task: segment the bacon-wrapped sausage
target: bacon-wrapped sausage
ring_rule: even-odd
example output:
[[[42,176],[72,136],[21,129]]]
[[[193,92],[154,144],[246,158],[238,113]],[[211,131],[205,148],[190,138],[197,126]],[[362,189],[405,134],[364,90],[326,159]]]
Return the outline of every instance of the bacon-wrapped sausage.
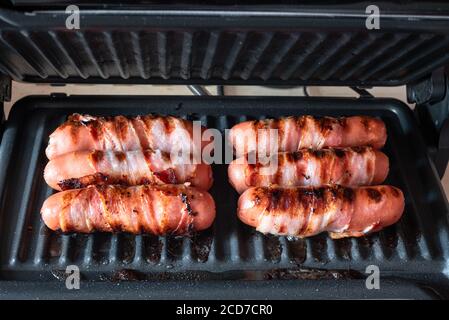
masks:
[[[253,151],[260,151],[272,153],[278,151],[296,151],[305,148],[312,148],[317,149],[325,147],[337,147],[368,146],[375,148],[382,148],[386,141],[387,135],[385,125],[382,120],[366,116],[357,116],[337,118],[326,117],[320,118],[315,118],[311,116],[284,117],[286,118],[242,122],[236,125],[231,129],[229,136],[231,144],[234,148],[238,157]],[[268,129],[273,129],[277,130],[277,137]]]
[[[189,181],[193,186],[206,190],[210,188],[213,182],[212,171],[210,165],[204,164],[185,164],[177,159],[171,159],[169,155],[158,150],[148,150],[120,151],[78,151],[64,154],[49,161],[44,172],[44,178],[48,185],[57,190],[64,190],[84,187],[95,184],[120,184],[129,186],[143,184],[182,184]]]
[[[148,233],[156,235],[174,234],[181,235],[208,228],[212,223],[215,217],[215,203],[210,194],[195,188],[182,185],[162,185],[125,187],[107,185],[103,186],[90,186],[86,188],[59,192],[49,197],[44,203],[41,211],[42,219],[51,230],[60,230],[64,232],[75,232],[88,233],[96,231],[113,232]]]
[[[238,215],[242,222],[254,227],[260,232],[298,237],[308,237],[323,232],[328,232],[332,238],[357,237],[378,231],[397,222],[400,218],[404,210],[404,197],[400,189],[390,186],[379,186],[352,188],[336,186],[329,186],[320,188],[302,187],[287,188],[275,187],[257,187],[249,189],[241,195],[238,204]]]
[[[51,134],[46,154],[50,160],[60,155],[71,152],[84,150],[121,151],[153,149],[169,153],[175,150],[190,154],[198,153],[207,142],[201,142],[201,136],[204,127],[199,128],[198,138],[194,137],[193,122],[170,116],[156,116],[152,115],[140,116],[130,118],[122,116],[108,117],[97,117],[86,115],[74,114]]]
[[[230,182],[239,194],[251,187],[258,186],[269,186],[273,184],[281,186],[321,186],[331,184],[337,184],[345,186],[352,186],[373,185],[382,183],[388,175],[389,169],[389,159],[385,154],[370,147],[352,147],[350,148],[326,148],[318,150],[304,149],[294,152],[282,152],[266,158],[263,164],[256,159],[252,159],[251,155],[242,157],[235,160],[228,166],[228,174]]]

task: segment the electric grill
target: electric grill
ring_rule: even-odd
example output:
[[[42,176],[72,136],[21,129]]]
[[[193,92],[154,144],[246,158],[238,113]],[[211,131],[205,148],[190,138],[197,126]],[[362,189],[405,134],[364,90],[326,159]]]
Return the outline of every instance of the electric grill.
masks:
[[[3,120],[0,153],[0,298],[218,298],[416,298],[420,299],[449,298],[449,207],[440,183],[448,158],[447,86],[445,67],[449,62],[449,7],[440,4],[437,11],[427,3],[418,11],[415,3],[399,5],[381,4],[380,30],[366,30],[366,3],[353,3],[342,6],[281,4],[227,6],[218,2],[212,7],[197,2],[181,5],[138,4],[136,0],[117,7],[112,3],[99,8],[94,2],[81,7],[81,29],[66,29],[65,1],[12,0],[10,6],[0,9],[0,98],[5,102],[10,96],[11,80],[39,83],[116,83],[187,84],[201,94],[200,84],[283,85],[349,85],[360,94],[360,98],[180,96],[30,96],[16,103],[7,120]],[[237,194],[227,182],[227,164],[213,165],[215,183],[211,191],[217,205],[217,218],[211,229],[189,238],[120,234],[64,234],[49,231],[41,220],[39,211],[44,199],[53,192],[44,182],[42,174],[47,160],[44,153],[49,134],[73,112],[101,115],[174,114],[222,131],[243,120],[304,114],[337,116],[366,115],[381,117],[387,125],[388,139],[384,151],[390,158],[390,172],[386,183],[402,188],[406,201],[405,213],[397,224],[367,237],[333,240],[324,234],[305,239],[292,239],[263,235],[240,223],[236,216]],[[410,102],[417,103],[414,112],[399,100],[373,98],[364,87],[406,85]],[[65,285],[67,265],[78,265],[82,277],[80,290],[68,290]],[[371,265],[379,266],[381,288],[370,290],[365,287],[366,268]]]

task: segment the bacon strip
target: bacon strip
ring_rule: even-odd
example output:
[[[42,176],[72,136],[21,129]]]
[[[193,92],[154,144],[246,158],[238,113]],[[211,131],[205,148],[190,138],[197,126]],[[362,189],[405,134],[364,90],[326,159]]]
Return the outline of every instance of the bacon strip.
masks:
[[[285,235],[303,238],[315,235],[322,232],[329,232],[332,238],[353,237],[359,237],[382,229],[397,222],[403,214],[404,208],[404,196],[400,190],[391,186],[380,186],[353,188],[349,188],[337,186],[329,186],[320,188],[300,187],[291,188],[271,187],[258,187],[249,189],[240,196],[238,207],[238,216],[245,223],[256,228],[259,232],[280,235]]]
[[[67,121],[56,129],[50,136],[49,144],[46,150],[46,155],[50,160],[60,155],[71,152],[87,150],[114,151],[121,151],[153,149],[165,152],[181,152],[185,155],[191,155],[200,151],[208,142],[201,142],[201,134],[205,127],[200,127],[198,141],[194,141],[193,122],[170,116],[161,116],[149,115],[132,117],[128,118],[123,116],[107,117],[96,117],[88,115],[72,114]]]
[[[370,146],[377,149],[383,147],[386,141],[387,135],[385,125],[382,120],[366,116],[356,116],[344,118],[333,118],[329,117],[317,118],[310,116],[291,116],[284,118],[242,122],[234,126],[231,130],[229,135],[231,144],[234,148],[238,157],[253,151],[272,153],[279,151],[284,151],[291,152],[306,148],[320,149],[326,147],[339,147]],[[270,129],[276,130],[276,136]]]
[[[389,161],[387,156],[381,152],[368,147],[353,147],[351,148],[326,148],[318,150],[304,149],[294,152],[282,152],[265,158],[263,163],[252,154],[234,160],[228,167],[228,174],[230,182],[239,193],[253,186],[269,186],[273,184],[286,187],[297,186],[321,186],[331,184],[337,184],[345,186],[356,186],[380,184],[385,180],[389,170]]]
[[[176,157],[173,161],[168,154],[155,150],[147,149],[122,152],[118,151],[80,151],[67,153],[50,160],[45,169],[44,174],[45,181],[53,188],[57,190],[64,190],[78,188],[83,188],[89,185],[110,184],[134,185],[145,184],[181,184],[187,182],[207,191],[213,183],[212,172],[210,165],[204,164],[185,164]]]
[[[113,232],[150,233],[157,235],[173,234],[180,235],[187,234],[191,232],[208,228],[212,223],[215,217],[215,204],[210,194],[195,188],[182,185],[173,185],[124,187],[107,185],[108,186],[90,186],[84,189],[62,191],[51,196],[44,202],[41,212],[42,217],[46,225],[53,230],[60,230],[64,232],[75,232],[88,233],[96,231]]]

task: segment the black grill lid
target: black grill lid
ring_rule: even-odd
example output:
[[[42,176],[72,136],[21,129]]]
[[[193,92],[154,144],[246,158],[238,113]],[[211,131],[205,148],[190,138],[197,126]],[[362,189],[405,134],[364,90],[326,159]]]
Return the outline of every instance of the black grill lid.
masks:
[[[30,12],[0,9],[0,72],[9,75],[14,79],[31,82],[152,83],[264,84],[355,85],[362,86],[385,85],[398,85],[416,81],[449,62],[449,16],[446,6],[438,7],[438,13],[429,10],[407,12],[381,9],[380,30],[368,30],[365,25],[367,15],[359,6],[357,10],[338,10],[334,7],[317,9],[282,6],[276,10],[272,7],[218,7],[192,10],[155,7],[143,10],[107,10],[81,9],[80,30],[67,30],[66,25],[67,14],[61,9]]]

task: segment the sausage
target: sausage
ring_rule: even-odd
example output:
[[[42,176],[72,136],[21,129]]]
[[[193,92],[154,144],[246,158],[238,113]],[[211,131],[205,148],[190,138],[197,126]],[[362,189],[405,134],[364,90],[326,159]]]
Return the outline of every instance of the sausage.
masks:
[[[63,191],[52,195],[45,201],[41,210],[41,215],[44,222],[50,229],[71,232],[90,233],[96,231],[111,232],[150,233],[156,235],[164,235],[168,234],[183,235],[208,228],[212,224],[215,217],[215,203],[210,194],[195,188],[182,185],[149,185],[128,187],[108,185],[102,186],[91,186],[81,189]]]
[[[169,153],[175,151],[181,151],[187,154],[199,153],[208,142],[201,140],[202,133],[205,128],[201,126],[198,132],[198,138],[194,137],[194,127],[193,122],[170,116],[159,116],[151,115],[131,117],[118,116],[112,117],[96,117],[87,115],[73,114],[50,135],[49,143],[46,149],[46,155],[50,160],[60,155],[71,152],[87,150],[116,151],[143,150],[148,149],[159,150]]]
[[[397,188],[390,186],[383,185],[379,186],[352,188],[337,186],[329,186],[316,188],[310,187],[295,187],[291,188],[273,187],[257,187],[249,189],[240,196],[238,203],[238,216],[242,222],[256,228],[259,232],[279,235],[284,235],[303,238],[315,235],[322,232],[328,232],[333,239],[348,237],[359,237],[382,229],[397,222],[403,214],[404,208],[404,197],[402,192]]]
[[[353,147],[351,148],[326,148],[318,150],[304,149],[294,152],[282,152],[266,158],[264,162],[259,161],[248,156],[244,156],[231,162],[228,168],[228,175],[231,185],[240,193],[253,186],[268,186],[272,184],[289,187],[294,186],[312,186],[316,187],[331,184],[337,184],[345,186],[357,186],[381,184],[386,178],[389,171],[389,159],[385,154],[370,147]]]
[[[64,190],[84,187],[94,184],[120,184],[129,186],[143,184],[181,184],[187,182],[203,190],[208,190],[213,182],[212,171],[210,165],[204,164],[185,164],[181,161],[172,160],[168,154],[155,150],[147,149],[130,151],[78,151],[64,154],[50,160],[44,171],[44,179],[51,188],[58,190]]]
[[[290,152],[299,150],[304,148],[343,147],[364,146],[364,145],[379,149],[383,147],[387,138],[386,128],[384,122],[379,119],[366,116],[357,116],[337,118],[326,117],[320,118],[315,118],[311,116],[291,116],[278,119],[269,119],[243,122],[236,125],[229,131],[229,139],[238,157],[253,151],[260,151],[270,153],[277,151],[285,151]],[[268,129],[273,129],[277,130],[277,136]]]

